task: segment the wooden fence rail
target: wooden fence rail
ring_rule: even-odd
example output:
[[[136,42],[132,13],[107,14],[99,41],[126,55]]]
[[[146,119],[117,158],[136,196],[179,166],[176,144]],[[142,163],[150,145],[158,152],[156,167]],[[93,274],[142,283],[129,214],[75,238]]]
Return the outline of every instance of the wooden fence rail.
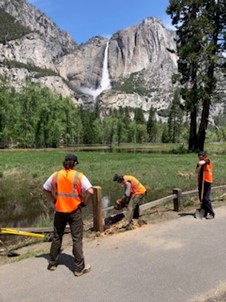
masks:
[[[182,192],[182,190],[178,188],[173,188],[173,194],[144,204],[140,206],[140,213],[142,214],[149,209],[153,208],[157,206],[163,205],[168,202],[173,201],[173,210],[178,212],[182,210],[183,206],[183,197],[194,195],[198,193],[198,190],[194,190],[190,191]],[[104,222],[103,217],[103,213],[110,211],[115,208],[112,206],[106,208],[102,208],[102,188],[98,186],[93,187],[94,191],[93,206],[93,228],[95,232],[104,232]],[[20,230],[34,232],[48,233],[53,231],[53,227],[45,228],[47,227],[40,228],[34,227],[29,228],[20,228]],[[221,185],[219,186],[212,187],[212,191],[226,190],[226,185]],[[68,225],[64,232],[70,232]],[[17,228],[11,228],[17,230]]]
[[[174,188],[173,190],[173,194],[159,199],[157,200],[146,203],[140,206],[140,213],[142,214],[147,210],[154,207],[161,205],[163,205],[169,201],[173,201],[173,210],[178,212],[182,210],[183,206],[183,197],[194,195],[198,193],[198,190],[194,190],[185,192],[182,192],[182,190],[178,188]],[[105,208],[102,209],[102,188],[100,187],[94,187],[94,194],[93,211],[94,231],[96,231],[103,232],[104,228],[104,224],[103,217],[102,213],[108,211],[112,210],[114,207],[112,206]],[[212,187],[212,191],[225,190],[226,190],[226,185],[219,185],[221,186]]]

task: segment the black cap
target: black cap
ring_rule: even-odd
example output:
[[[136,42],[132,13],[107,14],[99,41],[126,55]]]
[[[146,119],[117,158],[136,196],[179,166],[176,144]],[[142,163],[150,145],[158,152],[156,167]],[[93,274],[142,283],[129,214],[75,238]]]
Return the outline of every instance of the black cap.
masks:
[[[65,161],[70,161],[77,162],[77,165],[79,163],[78,160],[77,156],[73,154],[67,154],[65,157]]]
[[[113,178],[113,182],[114,181],[122,182],[123,180],[123,176],[121,175],[115,174]]]
[[[206,156],[206,152],[204,151],[199,151],[198,156]]]

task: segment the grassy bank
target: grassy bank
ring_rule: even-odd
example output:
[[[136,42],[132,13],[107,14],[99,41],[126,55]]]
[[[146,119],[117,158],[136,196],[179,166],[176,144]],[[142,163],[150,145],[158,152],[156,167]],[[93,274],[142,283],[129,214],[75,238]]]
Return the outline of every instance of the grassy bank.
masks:
[[[75,150],[79,161],[78,170],[84,173],[90,180],[93,185],[97,185],[102,187],[103,196],[108,196],[112,204],[121,194],[121,187],[112,181],[113,175],[116,173],[128,174],[136,176],[144,185],[148,187],[148,193],[146,201],[151,201],[172,194],[172,189],[176,187],[180,188],[184,191],[196,189],[196,176],[194,172],[197,161],[197,154],[185,154],[154,153],[130,152],[115,152],[111,153],[103,151],[83,151]],[[23,225],[23,218],[30,217],[29,225],[33,225],[37,213],[43,212],[43,207],[47,207],[51,211],[51,205],[44,198],[42,192],[42,185],[49,175],[62,167],[62,162],[65,154],[68,150],[8,150],[0,151],[0,197],[1,221],[4,222],[15,219]],[[213,162],[214,168],[214,185],[226,184],[226,180],[225,169],[226,155],[214,151],[208,153]]]

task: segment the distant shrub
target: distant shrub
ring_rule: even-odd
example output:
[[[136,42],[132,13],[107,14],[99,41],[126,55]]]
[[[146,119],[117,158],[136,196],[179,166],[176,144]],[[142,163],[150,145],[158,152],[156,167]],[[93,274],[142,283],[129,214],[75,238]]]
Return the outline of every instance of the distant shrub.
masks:
[[[158,115],[164,117],[169,117],[170,112],[169,108],[165,109],[162,109],[158,111]]]
[[[138,73],[132,73],[129,77],[121,81],[116,82],[113,86],[114,91],[115,90],[122,91],[126,93],[137,93],[140,95],[146,96],[150,95],[150,91],[151,92],[154,90],[147,89],[142,79],[140,78]]]
[[[0,21],[1,19],[0,26],[0,43],[5,43],[12,40],[18,39],[29,33],[33,32],[32,31],[31,29],[20,24],[16,21],[16,19],[2,9],[0,7]]]
[[[36,73],[35,78],[38,78],[46,76],[58,76],[58,75],[54,70],[45,68],[41,68],[37,66],[31,64],[27,64],[20,62],[12,60],[5,60],[1,62],[0,61],[0,66],[5,66],[10,69],[11,68],[24,68],[28,70],[30,72],[34,72]]]
[[[175,154],[184,154],[189,153],[188,149],[186,148],[185,148],[184,144],[181,145],[176,148],[173,148],[170,152],[170,153]]]

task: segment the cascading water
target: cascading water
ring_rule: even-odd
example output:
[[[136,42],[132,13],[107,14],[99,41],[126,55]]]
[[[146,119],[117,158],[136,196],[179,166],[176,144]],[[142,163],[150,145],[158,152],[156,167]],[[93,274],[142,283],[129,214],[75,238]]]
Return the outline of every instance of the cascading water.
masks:
[[[109,78],[108,65],[108,53],[109,43],[108,41],[105,49],[104,58],[103,64],[102,75],[100,86],[100,89],[105,90],[107,90],[111,88],[110,77]]]
[[[96,99],[98,95],[100,95],[102,91],[111,89],[111,85],[110,80],[108,69],[108,55],[109,41],[108,41],[105,49],[104,56],[103,64],[101,81],[99,86],[96,90],[88,88],[80,88],[80,91],[86,94],[88,94],[92,96],[93,96],[94,101]]]

